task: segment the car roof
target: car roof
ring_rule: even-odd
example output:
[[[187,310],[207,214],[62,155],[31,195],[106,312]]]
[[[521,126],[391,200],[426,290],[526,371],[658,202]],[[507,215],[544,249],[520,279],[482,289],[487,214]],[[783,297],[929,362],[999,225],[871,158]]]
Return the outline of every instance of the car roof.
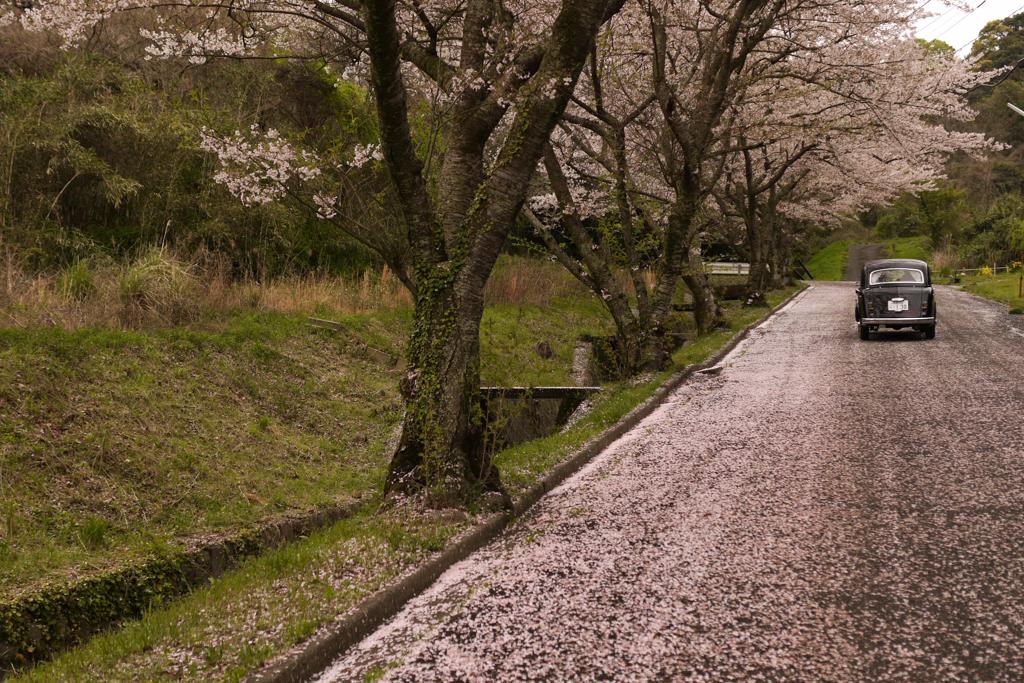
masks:
[[[925,261],[914,259],[881,259],[867,262],[864,266],[864,271],[872,271],[887,268],[914,268],[928,271],[928,265]]]

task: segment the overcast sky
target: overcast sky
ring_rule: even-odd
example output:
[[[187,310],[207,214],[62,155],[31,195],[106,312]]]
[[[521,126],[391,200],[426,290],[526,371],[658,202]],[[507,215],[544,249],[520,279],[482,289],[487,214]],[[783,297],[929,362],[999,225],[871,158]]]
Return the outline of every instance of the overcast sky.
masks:
[[[927,39],[940,39],[950,44],[962,54],[969,53],[971,44],[981,30],[990,20],[1003,18],[1024,11],[1024,0],[965,0],[966,4],[975,11],[967,12],[952,8],[941,0],[921,0],[921,12],[924,16],[917,24],[917,36]]]

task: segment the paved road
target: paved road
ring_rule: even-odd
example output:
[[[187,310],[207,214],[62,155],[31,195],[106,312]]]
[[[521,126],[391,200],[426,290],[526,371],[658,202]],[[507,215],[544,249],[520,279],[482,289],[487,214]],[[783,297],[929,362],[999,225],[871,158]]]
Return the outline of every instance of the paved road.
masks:
[[[854,244],[849,247],[844,270],[844,280],[849,281],[859,281],[862,269],[865,263],[871,260],[884,258],[884,245],[880,244]]]
[[[851,284],[818,284],[738,347],[718,377],[702,376],[683,387],[657,412],[540,504],[500,541],[454,568],[389,624],[337,661],[321,680],[360,680],[370,671],[395,681],[515,680],[860,681],[1022,681],[1024,672],[1024,330],[1000,309],[948,288],[938,293],[939,338],[926,342],[904,332],[861,343],[852,320],[853,289]]]

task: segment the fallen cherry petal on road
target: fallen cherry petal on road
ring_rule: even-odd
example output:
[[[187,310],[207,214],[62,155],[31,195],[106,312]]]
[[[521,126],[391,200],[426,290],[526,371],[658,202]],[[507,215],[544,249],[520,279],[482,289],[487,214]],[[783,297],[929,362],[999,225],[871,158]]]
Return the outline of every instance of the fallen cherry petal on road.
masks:
[[[1019,409],[1024,403],[1024,342],[1006,332],[1005,313],[954,290],[939,291],[940,336],[925,342],[908,333],[882,334],[877,341],[860,342],[852,322],[852,286],[818,285],[759,329],[722,364],[728,372],[694,377],[649,418],[543,501],[499,541],[457,565],[388,624],[336,660],[319,681],[361,680],[370,672],[392,681],[519,680],[854,681],[1019,681],[1024,675],[1024,450]]]

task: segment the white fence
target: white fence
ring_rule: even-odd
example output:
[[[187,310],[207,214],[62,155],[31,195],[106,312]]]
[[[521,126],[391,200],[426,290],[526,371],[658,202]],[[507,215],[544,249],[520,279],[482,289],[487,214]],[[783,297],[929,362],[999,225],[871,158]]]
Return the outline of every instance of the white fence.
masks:
[[[1010,266],[985,266],[980,268],[965,268],[957,269],[956,273],[963,275],[975,273],[987,268],[989,270],[994,274],[1001,272],[1010,272],[1013,268]]]
[[[750,271],[750,263],[720,262],[704,262],[704,269],[706,273],[716,275],[748,275]]]

